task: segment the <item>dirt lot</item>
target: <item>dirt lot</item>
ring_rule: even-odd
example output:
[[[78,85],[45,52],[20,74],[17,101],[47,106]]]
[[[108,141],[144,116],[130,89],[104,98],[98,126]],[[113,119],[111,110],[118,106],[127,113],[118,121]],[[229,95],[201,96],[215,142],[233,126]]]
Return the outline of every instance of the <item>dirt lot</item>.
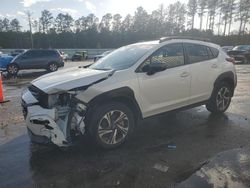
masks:
[[[17,80],[4,80],[5,96],[11,101],[0,106],[0,187],[144,187],[234,187],[250,187],[250,86],[250,65],[237,65],[238,79],[238,85],[231,106],[223,116],[214,116],[207,112],[204,106],[172,114],[162,115],[144,120],[140,124],[129,142],[119,149],[111,151],[98,150],[85,139],[68,151],[61,151],[57,147],[36,145],[30,143],[23,120],[20,104],[20,94],[33,78],[46,73],[42,71],[33,73],[27,72],[22,72]],[[68,63],[66,67],[76,66],[87,63]],[[169,148],[170,144],[177,147]]]

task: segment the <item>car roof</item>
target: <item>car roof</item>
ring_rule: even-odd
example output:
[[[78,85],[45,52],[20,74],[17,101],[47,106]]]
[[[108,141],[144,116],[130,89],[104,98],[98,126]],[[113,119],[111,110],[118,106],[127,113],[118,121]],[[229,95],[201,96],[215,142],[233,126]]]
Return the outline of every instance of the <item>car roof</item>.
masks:
[[[161,42],[160,40],[156,40],[150,41],[140,42],[132,44],[130,45],[155,45],[159,44],[160,46],[160,44],[164,45],[165,44],[177,42],[180,43],[186,42],[184,43],[193,43],[197,44],[204,45],[212,47],[219,49],[220,47],[220,46],[214,43],[209,42],[196,39],[188,38],[189,39],[182,37],[184,38],[171,38],[167,40]]]

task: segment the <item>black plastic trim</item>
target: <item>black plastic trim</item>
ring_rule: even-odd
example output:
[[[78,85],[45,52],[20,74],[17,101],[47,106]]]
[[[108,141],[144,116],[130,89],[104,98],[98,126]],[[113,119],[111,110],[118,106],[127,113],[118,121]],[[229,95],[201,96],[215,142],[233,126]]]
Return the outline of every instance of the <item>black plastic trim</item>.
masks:
[[[90,101],[89,100],[88,105],[89,109],[87,111],[92,110],[90,109],[106,101],[118,101],[125,102],[125,101],[130,102],[132,103],[133,107],[135,107],[135,109],[131,109],[131,110],[136,112],[138,116],[138,118],[142,118],[142,115],[141,110],[135,98],[134,93],[132,89],[128,87],[121,87],[101,94],[95,97]],[[126,104],[129,105],[131,104]],[[122,100],[126,100],[124,101]],[[88,112],[87,113],[88,115]]]

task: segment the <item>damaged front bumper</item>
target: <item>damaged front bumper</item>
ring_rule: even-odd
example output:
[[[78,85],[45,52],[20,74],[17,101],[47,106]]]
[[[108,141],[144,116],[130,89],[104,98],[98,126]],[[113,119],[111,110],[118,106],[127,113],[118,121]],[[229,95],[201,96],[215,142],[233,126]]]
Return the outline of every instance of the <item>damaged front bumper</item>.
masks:
[[[26,122],[28,130],[32,133],[33,140],[35,140],[36,135],[39,138],[43,137],[48,138],[48,140],[55,144],[59,146],[63,146],[68,145],[68,143],[66,139],[66,131],[63,130],[62,127],[55,122],[56,110],[54,109],[45,109],[37,105],[33,105],[35,106],[31,106],[27,107],[27,111]],[[37,142],[41,141],[44,139],[37,139]],[[49,141],[45,141],[46,144]]]
[[[55,107],[51,108],[47,108],[40,105],[39,102],[33,94],[27,89],[22,96],[22,102],[23,112],[28,130],[29,135],[32,141],[43,144],[52,143],[60,147],[64,146],[68,146],[72,144],[70,137],[71,136],[70,132],[71,130],[67,127],[71,125],[68,124],[70,113],[72,109],[69,105],[59,106],[59,105]],[[84,128],[85,126],[82,120],[78,127],[79,132],[84,133]]]

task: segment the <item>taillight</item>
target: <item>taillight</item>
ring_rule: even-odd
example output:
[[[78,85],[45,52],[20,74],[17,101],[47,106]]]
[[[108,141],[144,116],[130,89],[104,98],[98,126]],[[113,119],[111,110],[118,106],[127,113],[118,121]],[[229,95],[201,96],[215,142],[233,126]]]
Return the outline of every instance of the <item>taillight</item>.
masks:
[[[235,64],[235,59],[232,57],[227,57],[226,60],[227,61],[232,63]]]

